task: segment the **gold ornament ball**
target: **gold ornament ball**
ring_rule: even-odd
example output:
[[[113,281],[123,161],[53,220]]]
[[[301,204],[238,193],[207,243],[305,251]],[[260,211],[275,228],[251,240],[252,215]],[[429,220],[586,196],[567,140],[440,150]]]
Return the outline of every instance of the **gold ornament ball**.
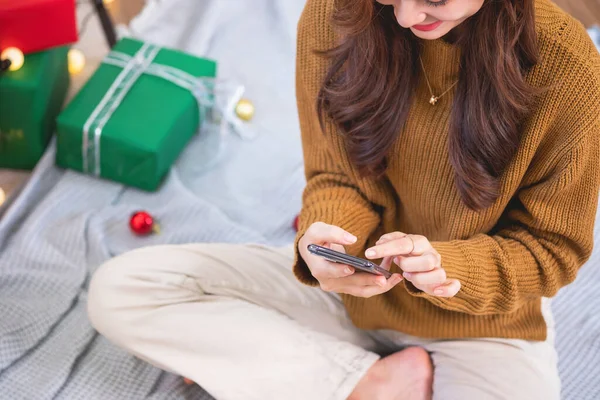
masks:
[[[11,63],[9,67],[9,71],[17,71],[23,66],[24,62],[24,57],[23,53],[20,49],[13,47],[9,47],[5,49],[0,54],[0,59],[7,59],[11,61]]]
[[[68,53],[68,66],[69,72],[73,75],[80,73],[84,69],[86,62],[85,56],[81,50],[75,49],[70,49]]]
[[[245,121],[250,121],[253,117],[255,113],[255,108],[252,102],[247,99],[241,99],[238,103],[236,107],[236,113],[239,118]]]

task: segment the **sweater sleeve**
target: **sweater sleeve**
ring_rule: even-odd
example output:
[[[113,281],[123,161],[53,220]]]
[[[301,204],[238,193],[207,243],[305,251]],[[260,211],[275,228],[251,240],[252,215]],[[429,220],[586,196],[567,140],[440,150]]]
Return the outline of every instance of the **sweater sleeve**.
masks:
[[[520,191],[509,208],[501,228],[493,235],[480,234],[466,240],[432,243],[433,247],[439,252],[448,277],[458,279],[463,286],[454,298],[440,298],[427,295],[408,283],[407,288],[411,294],[425,298],[443,309],[477,315],[484,315],[513,312],[526,302],[544,297],[553,297],[560,288],[574,280],[579,268],[590,256],[593,245],[593,232],[598,200],[600,177],[600,147],[598,141],[598,124],[593,132],[587,135],[562,156],[554,173],[542,181]]]
[[[338,226],[358,237],[358,242],[346,250],[352,254],[363,250],[367,239],[380,223],[380,217],[359,187],[360,178],[355,174],[348,160],[339,132],[329,123],[324,132],[320,125],[316,109],[317,94],[327,68],[327,60],[315,54],[315,50],[323,50],[333,46],[333,39],[328,20],[330,1],[316,0],[309,0],[298,25],[298,43],[296,67],[296,92],[304,158],[306,182],[295,244],[294,274],[302,283],[310,285],[318,284],[298,252],[298,242],[312,223],[321,222]]]

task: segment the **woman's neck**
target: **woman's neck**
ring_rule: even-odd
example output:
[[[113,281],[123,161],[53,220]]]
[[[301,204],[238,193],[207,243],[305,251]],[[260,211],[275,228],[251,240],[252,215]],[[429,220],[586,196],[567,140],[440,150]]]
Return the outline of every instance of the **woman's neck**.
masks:
[[[453,29],[441,38],[443,41],[449,44],[453,45],[457,43],[462,34],[464,30],[464,24],[462,24]]]

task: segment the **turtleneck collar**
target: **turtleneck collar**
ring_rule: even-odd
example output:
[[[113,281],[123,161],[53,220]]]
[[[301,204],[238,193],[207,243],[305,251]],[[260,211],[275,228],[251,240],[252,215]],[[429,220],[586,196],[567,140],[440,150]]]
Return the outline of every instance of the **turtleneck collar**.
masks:
[[[440,93],[444,91],[458,79],[461,52],[459,46],[449,43],[443,39],[429,40],[417,39],[421,41],[421,56],[426,75],[432,87],[434,93]]]

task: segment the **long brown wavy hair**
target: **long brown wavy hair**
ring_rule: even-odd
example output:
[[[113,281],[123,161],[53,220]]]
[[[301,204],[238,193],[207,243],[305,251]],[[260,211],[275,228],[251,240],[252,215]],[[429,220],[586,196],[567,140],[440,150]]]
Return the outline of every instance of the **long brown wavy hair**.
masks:
[[[449,160],[455,171],[455,183],[464,203],[473,210],[482,210],[492,205],[498,199],[502,174],[514,156],[521,140],[520,123],[530,107],[537,89],[530,86],[525,79],[526,72],[538,62],[539,55],[535,22],[534,0],[485,0],[483,7],[453,31],[453,43],[461,48],[460,74],[453,102],[449,128]],[[412,97],[419,78],[419,63],[420,43],[409,29],[404,29],[397,23],[392,7],[382,5],[372,0],[337,0],[331,22],[340,39],[338,46],[320,53],[330,58],[331,63],[318,96],[317,106],[322,126],[327,115],[341,130],[350,160],[363,176],[381,177],[385,172],[390,149],[400,134],[406,121]]]

